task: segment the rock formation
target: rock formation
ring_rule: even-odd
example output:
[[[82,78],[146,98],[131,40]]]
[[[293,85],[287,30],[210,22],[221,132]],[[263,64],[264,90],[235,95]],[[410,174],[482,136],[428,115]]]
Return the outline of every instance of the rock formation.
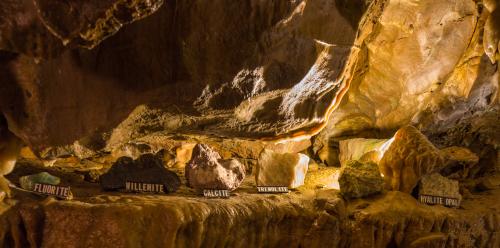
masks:
[[[423,176],[419,184],[419,194],[422,195],[436,196],[449,198],[456,199],[459,203],[462,199],[462,196],[459,191],[459,185],[458,181],[445,178],[438,173],[434,173]]]
[[[338,180],[340,188],[340,192],[347,198],[359,198],[368,196],[382,192],[384,188],[384,180],[381,175],[379,171],[378,165],[372,162],[363,163],[355,160],[350,160],[345,163],[341,169]]]
[[[15,171],[6,176],[14,183],[22,176],[47,171],[71,184],[75,197],[71,202],[44,199],[16,189],[12,198],[0,203],[0,247],[135,247],[139,246],[238,247],[499,247],[500,123],[499,71],[500,11],[498,0],[216,0],[0,0],[0,189],[8,193],[8,183],[2,176],[12,171],[21,141],[26,145]],[[364,165],[378,163],[388,189],[375,197],[349,199],[339,198],[338,167],[355,158]],[[458,181],[463,198],[460,210],[421,204],[410,194],[421,179],[438,172]],[[128,178],[150,179],[159,177],[172,194],[143,196],[101,191],[98,180],[108,189],[120,189]],[[349,175],[350,166],[344,167],[343,190],[359,197],[380,189],[375,169]],[[192,187],[238,188],[230,199],[203,199],[177,177],[183,173]],[[278,184],[296,188],[292,193],[275,196],[253,194],[256,185]],[[207,144],[205,155],[191,150],[194,144]],[[371,172],[368,185],[360,183]],[[242,179],[252,171],[256,177]]]
[[[244,165],[235,159],[223,160],[217,152],[212,150],[209,146],[202,144],[197,144],[193,150],[191,159],[185,167],[185,175],[187,180],[188,186],[199,190],[208,189],[220,189],[233,190],[239,187],[245,177],[246,172],[245,171]]]
[[[162,161],[156,156],[152,154],[147,154],[140,156],[137,160],[127,157],[122,157],[115,162],[109,171],[104,174],[100,177],[100,182],[103,188],[107,190],[125,190],[127,182],[155,184],[160,184],[164,186],[164,193],[171,193],[177,191],[181,183],[181,182],[177,174],[164,168]]]
[[[380,171],[384,176],[388,189],[411,193],[413,189],[417,184],[421,177],[427,174],[440,171],[444,165],[444,159],[439,150],[421,133],[414,126],[407,126],[398,130],[394,136],[394,140],[387,149],[379,163]]]
[[[285,186],[291,188],[296,188],[304,184],[304,180],[308,170],[309,162],[309,157],[303,154],[291,153],[277,153],[270,150],[264,150],[261,154],[258,161],[256,173],[255,172],[256,184],[259,186]]]

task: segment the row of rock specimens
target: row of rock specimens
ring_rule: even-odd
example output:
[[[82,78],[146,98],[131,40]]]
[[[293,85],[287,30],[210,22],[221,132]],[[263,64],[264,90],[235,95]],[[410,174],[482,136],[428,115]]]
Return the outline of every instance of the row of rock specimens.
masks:
[[[145,154],[134,160],[128,157],[122,157],[117,160],[109,171],[100,178],[101,186],[106,190],[122,190],[136,192],[145,192],[168,193],[175,192],[182,182],[176,173],[165,168],[160,158],[152,154]],[[220,154],[205,144],[197,144],[193,149],[191,158],[185,168],[185,176],[188,186],[199,191],[208,190],[235,190],[241,185],[246,175],[245,166],[236,159],[222,159]],[[309,157],[299,153],[279,153],[269,150],[264,150],[259,158],[255,173],[256,185],[277,187],[296,188],[304,184],[305,176],[308,169]]]

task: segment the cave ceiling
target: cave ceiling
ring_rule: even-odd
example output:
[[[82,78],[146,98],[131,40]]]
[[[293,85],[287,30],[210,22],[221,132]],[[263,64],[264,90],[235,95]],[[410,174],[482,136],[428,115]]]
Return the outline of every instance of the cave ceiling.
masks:
[[[336,135],[370,129],[394,129],[410,123],[424,129],[438,126],[442,128],[472,107],[482,109],[498,104],[498,14],[495,1],[449,0],[443,1],[375,0],[369,1],[295,0],[245,1],[223,0],[210,1],[192,0],[95,0],[91,1],[75,0],[2,0],[0,4],[0,108],[9,121],[9,128],[35,150],[50,146],[67,144],[94,133],[110,132],[116,127],[122,131],[111,133],[111,139],[126,142],[128,138],[155,132],[180,133],[258,139],[278,139],[319,135],[317,139],[321,144]]]

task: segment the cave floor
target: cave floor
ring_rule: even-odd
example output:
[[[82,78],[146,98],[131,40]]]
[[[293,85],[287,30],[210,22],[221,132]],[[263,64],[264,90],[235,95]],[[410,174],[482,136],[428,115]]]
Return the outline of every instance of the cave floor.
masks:
[[[63,184],[71,184],[74,200],[66,201],[15,190],[13,199],[8,199],[1,207],[0,221],[2,221],[1,240],[5,247],[247,247],[500,247],[500,174],[489,176],[490,189],[466,194],[459,209],[420,204],[412,195],[393,191],[362,199],[346,200],[334,189],[320,188],[315,183],[336,168],[321,168],[308,174],[306,185],[287,194],[257,194],[252,176],[248,176],[241,187],[233,192],[229,199],[209,199],[184,186],[172,195],[148,195],[101,191],[99,185],[82,180],[87,176],[71,173],[54,167],[43,169],[62,178]],[[42,168],[22,163],[8,178],[16,184],[18,176],[35,172]]]

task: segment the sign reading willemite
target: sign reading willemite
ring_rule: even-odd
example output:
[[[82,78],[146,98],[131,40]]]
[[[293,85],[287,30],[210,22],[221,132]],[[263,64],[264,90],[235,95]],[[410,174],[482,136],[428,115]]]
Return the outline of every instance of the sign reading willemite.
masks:
[[[163,184],[146,183],[130,182],[129,183],[127,180],[125,189],[127,192],[142,193],[165,193],[164,186]]]

